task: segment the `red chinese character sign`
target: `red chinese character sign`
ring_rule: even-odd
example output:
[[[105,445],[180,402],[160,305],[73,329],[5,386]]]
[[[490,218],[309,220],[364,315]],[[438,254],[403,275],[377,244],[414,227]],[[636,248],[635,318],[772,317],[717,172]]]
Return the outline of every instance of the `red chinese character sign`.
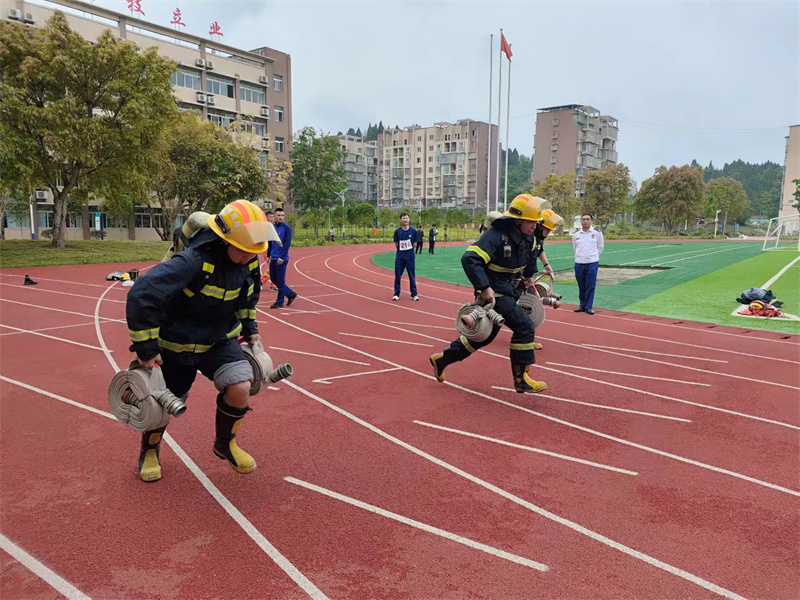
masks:
[[[131,16],[134,16],[134,13],[138,13],[142,15],[146,15],[142,9],[141,4],[141,0],[127,0],[128,7],[131,12]]]
[[[211,24],[209,34],[212,38],[213,40],[213,36],[222,36],[224,35],[221,31],[220,25],[216,21]]]
[[[182,20],[182,14],[180,9],[177,7],[173,13],[173,20],[170,22],[174,27],[177,31],[181,27],[186,25]]]

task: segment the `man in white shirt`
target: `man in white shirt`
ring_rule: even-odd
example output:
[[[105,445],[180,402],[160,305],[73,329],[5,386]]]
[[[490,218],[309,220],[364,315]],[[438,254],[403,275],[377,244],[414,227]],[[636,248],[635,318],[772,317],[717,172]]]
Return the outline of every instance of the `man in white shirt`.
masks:
[[[593,316],[594,312],[592,308],[599,264],[599,257],[603,250],[604,242],[603,233],[592,227],[592,216],[584,213],[581,217],[582,228],[573,234],[573,246],[575,254],[575,274],[579,289],[580,306],[573,312],[584,312]]]

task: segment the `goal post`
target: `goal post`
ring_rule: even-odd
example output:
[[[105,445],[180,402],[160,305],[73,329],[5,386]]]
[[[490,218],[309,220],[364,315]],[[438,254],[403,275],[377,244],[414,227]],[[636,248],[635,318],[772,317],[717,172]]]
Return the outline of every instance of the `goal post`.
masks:
[[[787,216],[772,218],[769,222],[765,238],[764,239],[762,250],[781,250],[800,251],[800,215]]]

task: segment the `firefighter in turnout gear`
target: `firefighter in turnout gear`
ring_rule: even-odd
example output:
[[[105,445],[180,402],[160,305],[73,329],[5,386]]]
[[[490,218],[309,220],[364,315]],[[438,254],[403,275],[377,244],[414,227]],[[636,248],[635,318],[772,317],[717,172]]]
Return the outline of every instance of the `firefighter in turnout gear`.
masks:
[[[533,233],[533,239],[534,243],[532,253],[532,258],[534,262],[534,273],[538,272],[537,262],[540,260],[545,272],[552,276],[554,273],[545,253],[543,247],[544,242],[548,235],[559,225],[563,223],[563,218],[551,209],[546,209],[541,211],[542,221],[536,223]],[[534,343],[534,350],[541,350],[543,346],[539,343]]]
[[[485,303],[495,302],[494,309],[504,317],[505,323],[513,332],[510,345],[510,357],[515,390],[520,393],[535,393],[548,389],[545,383],[531,379],[528,374],[530,365],[534,364],[534,326],[529,316],[516,302],[522,293],[518,286],[523,280],[527,286],[533,285],[532,277],[535,271],[537,258],[533,251],[534,241],[532,235],[537,223],[542,221],[542,211],[550,207],[549,201],[523,193],[514,199],[502,217],[495,220],[474,245],[468,247],[461,260],[462,266],[476,293]],[[436,379],[441,382],[445,381],[445,368],[452,363],[461,361],[494,340],[502,327],[495,325],[490,336],[483,342],[470,341],[463,336],[451,343],[445,350],[430,357]]]
[[[248,403],[253,372],[238,341],[240,334],[250,344],[260,339],[256,321],[256,310],[261,288],[261,277],[257,255],[266,251],[267,242],[276,239],[274,230],[261,209],[244,199],[227,204],[218,215],[210,215],[187,241],[185,248],[137,279],[127,297],[126,314],[132,346],[140,364],[148,368],[161,367],[168,390],[185,400],[199,370],[204,376],[213,381],[217,389],[216,434],[213,450],[216,456],[227,460],[239,473],[250,473],[256,469],[256,460],[238,447],[235,437],[245,415],[250,409]],[[139,476],[144,481],[155,481],[161,478],[159,450],[164,428],[143,433],[139,461]]]

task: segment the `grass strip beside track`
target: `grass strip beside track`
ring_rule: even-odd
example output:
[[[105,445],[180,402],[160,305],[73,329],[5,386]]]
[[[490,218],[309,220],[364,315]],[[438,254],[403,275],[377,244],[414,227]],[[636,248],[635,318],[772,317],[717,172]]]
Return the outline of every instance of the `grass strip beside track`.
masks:
[[[136,241],[115,241],[83,240],[67,241],[65,250],[52,247],[50,240],[2,240],[0,244],[0,267],[5,268],[66,265],[77,264],[125,263],[148,262],[161,259],[170,246],[170,242]]]

